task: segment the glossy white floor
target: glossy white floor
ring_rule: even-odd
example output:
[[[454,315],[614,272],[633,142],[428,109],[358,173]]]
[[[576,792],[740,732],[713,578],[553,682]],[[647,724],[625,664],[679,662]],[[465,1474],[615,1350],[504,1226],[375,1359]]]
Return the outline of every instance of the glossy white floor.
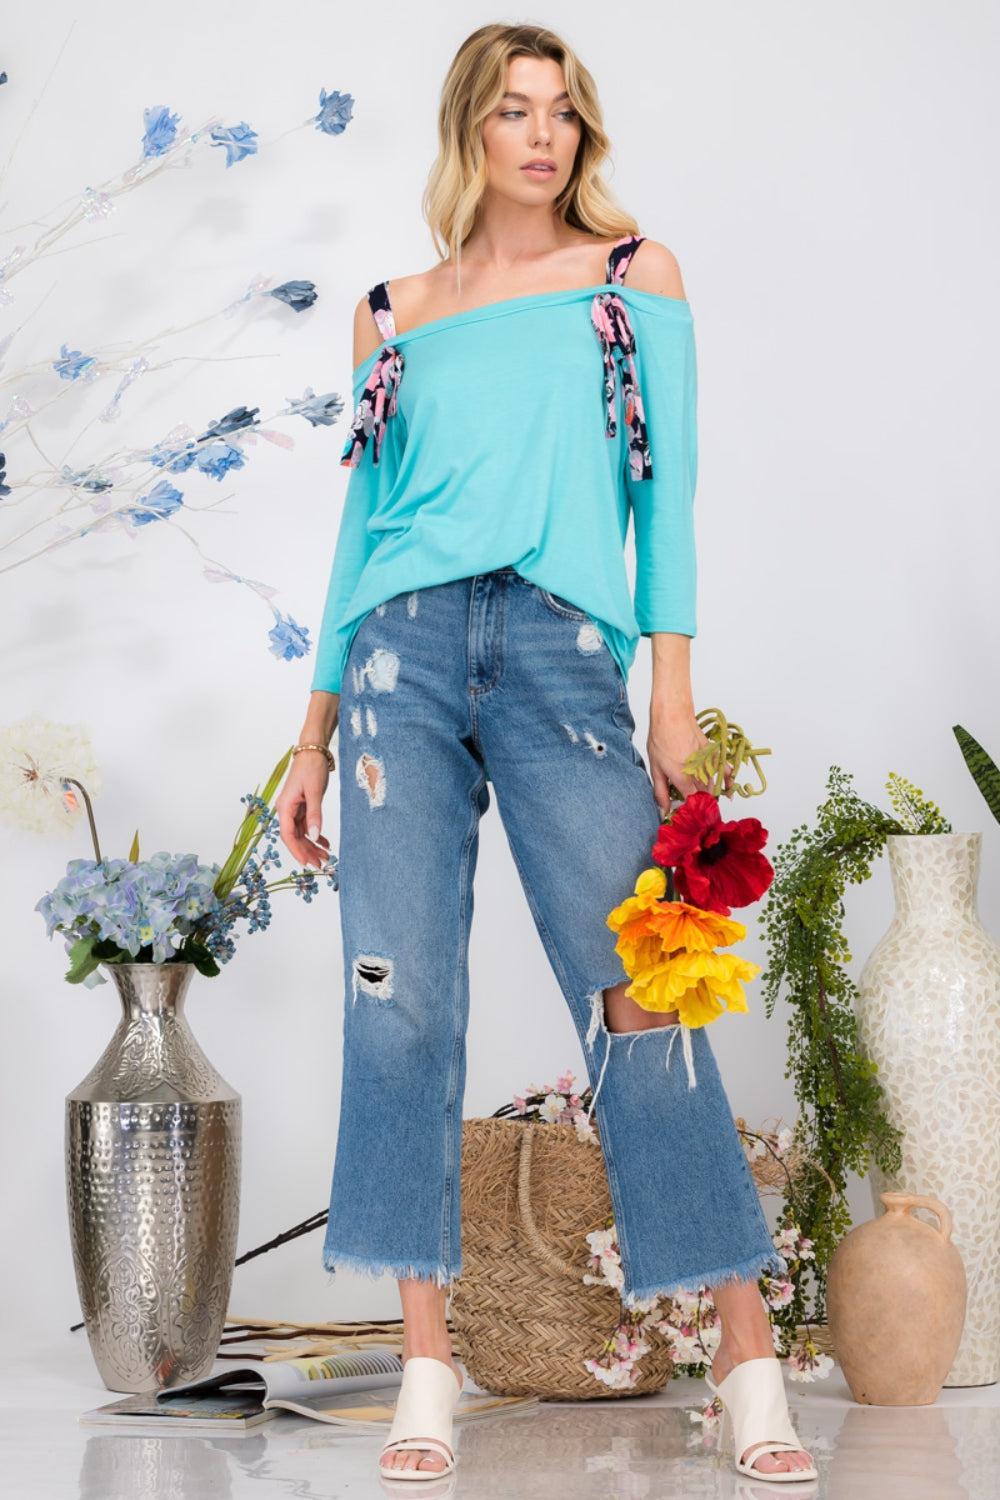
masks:
[[[825,1381],[803,1386],[788,1382],[790,1408],[799,1434],[816,1457],[821,1478],[806,1485],[746,1481],[701,1440],[701,1430],[686,1414],[708,1395],[701,1381],[676,1378],[659,1395],[575,1403],[542,1403],[534,1413],[456,1426],[458,1470],[443,1481],[407,1484],[405,1494],[426,1500],[453,1495],[459,1500],[681,1500],[775,1500],[993,1500],[1000,1492],[1000,1386],[943,1390],[933,1406],[889,1409],[856,1405],[836,1367]],[[45,1343],[4,1337],[0,1376],[0,1494],[23,1500],[242,1500],[295,1495],[313,1500],[358,1499],[403,1493],[402,1485],[383,1486],[375,1470],[378,1440],[344,1435],[330,1427],[285,1414],[245,1435],[158,1436],[80,1426],[78,1413],[113,1399],[97,1375],[83,1330]]]

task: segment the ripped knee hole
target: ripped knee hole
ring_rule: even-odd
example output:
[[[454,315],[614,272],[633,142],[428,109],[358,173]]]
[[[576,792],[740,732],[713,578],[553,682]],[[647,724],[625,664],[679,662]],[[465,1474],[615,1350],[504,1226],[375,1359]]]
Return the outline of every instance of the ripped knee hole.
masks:
[[[661,1029],[679,1024],[679,1011],[657,1012],[649,1011],[639,1006],[618,987],[617,991],[625,1014],[614,1018],[612,1013],[620,1007],[614,1000],[609,1008],[608,999],[616,992],[614,988],[602,992],[602,1009],[605,1028],[610,1034],[640,1034],[645,1031]]]

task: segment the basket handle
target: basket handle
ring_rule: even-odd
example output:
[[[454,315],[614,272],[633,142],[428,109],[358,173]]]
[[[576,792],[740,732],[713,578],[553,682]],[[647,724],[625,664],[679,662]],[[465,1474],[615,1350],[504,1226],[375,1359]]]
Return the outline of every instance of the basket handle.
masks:
[[[535,1221],[530,1202],[530,1179],[534,1124],[526,1122],[523,1126],[519,1152],[518,1181],[518,1201],[521,1220],[528,1241],[543,1261],[553,1270],[580,1282],[582,1275],[581,1268],[564,1259],[544,1240]]]

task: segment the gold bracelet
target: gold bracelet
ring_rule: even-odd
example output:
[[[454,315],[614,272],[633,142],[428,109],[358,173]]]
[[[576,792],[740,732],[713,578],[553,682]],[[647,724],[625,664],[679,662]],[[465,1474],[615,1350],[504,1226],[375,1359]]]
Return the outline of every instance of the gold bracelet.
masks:
[[[293,747],[291,754],[294,756],[302,750],[317,750],[324,754],[327,760],[329,770],[335,769],[335,761],[332,751],[326,746],[319,744],[299,744]]]

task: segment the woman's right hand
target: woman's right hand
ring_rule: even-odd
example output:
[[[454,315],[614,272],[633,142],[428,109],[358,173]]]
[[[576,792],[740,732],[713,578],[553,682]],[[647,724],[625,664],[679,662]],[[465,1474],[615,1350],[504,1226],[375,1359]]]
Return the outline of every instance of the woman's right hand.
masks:
[[[319,750],[305,749],[294,755],[284,784],[275,802],[275,809],[278,813],[280,838],[299,864],[322,868],[330,856],[329,840],[322,833],[322,801],[329,780],[330,770],[326,757]]]

